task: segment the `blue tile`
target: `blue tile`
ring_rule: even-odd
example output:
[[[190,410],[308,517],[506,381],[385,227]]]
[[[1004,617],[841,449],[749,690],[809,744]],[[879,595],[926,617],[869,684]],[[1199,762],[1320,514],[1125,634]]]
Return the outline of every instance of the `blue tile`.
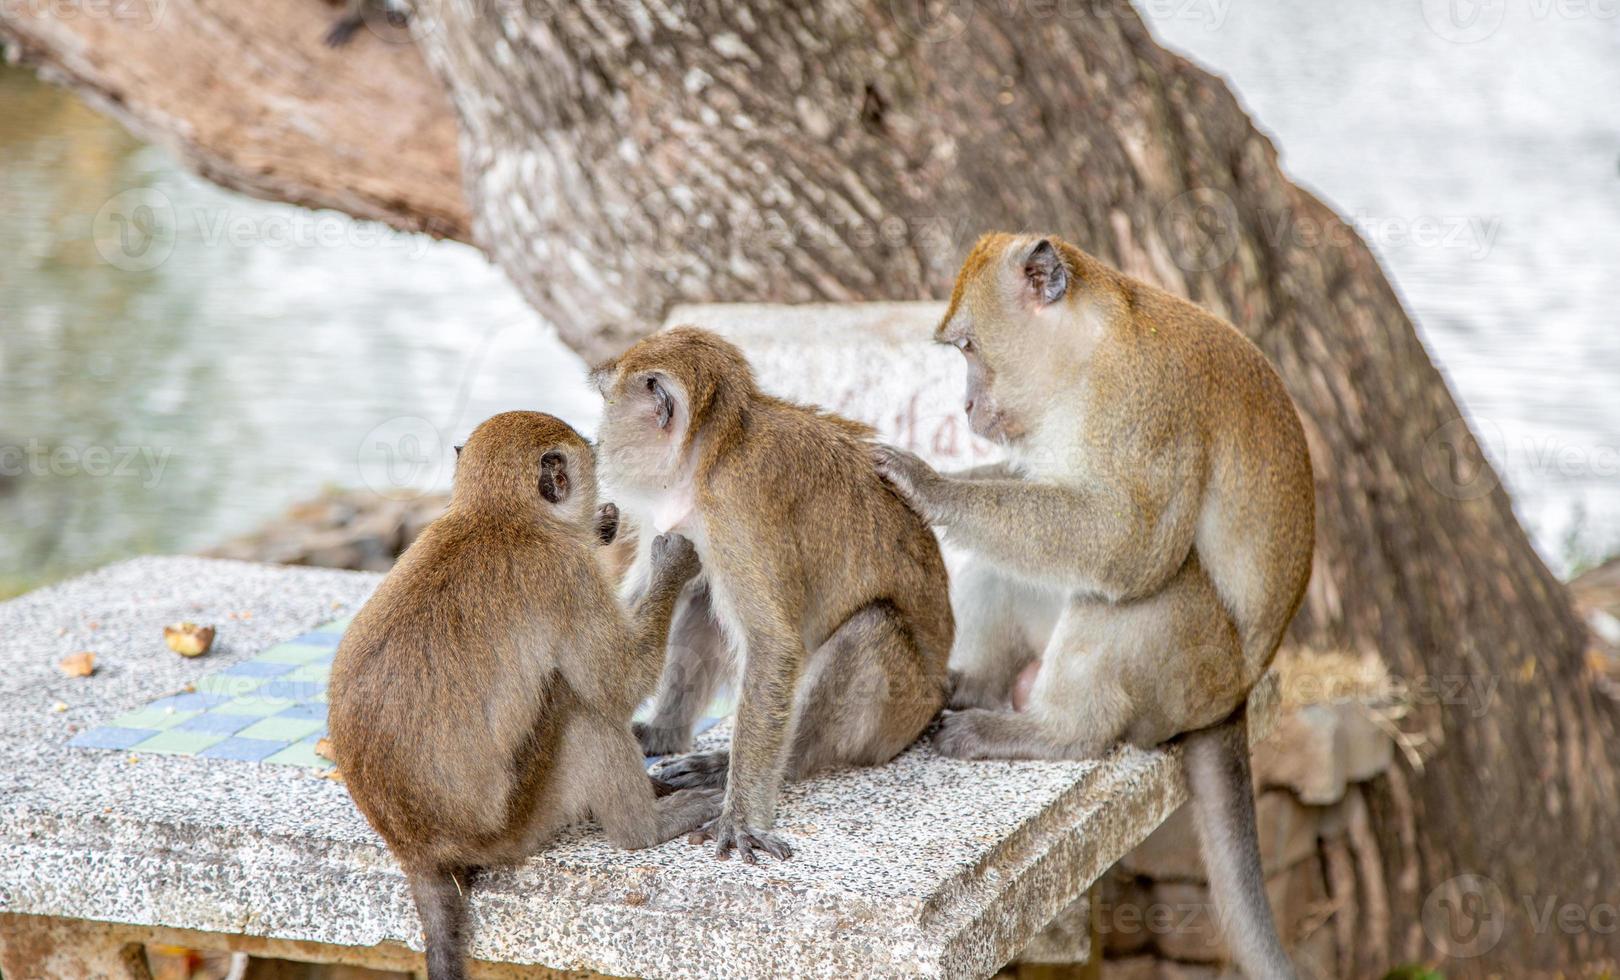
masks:
[[[151,707],[162,708],[172,708],[176,710],[202,710],[231,701],[231,696],[216,693],[192,692],[169,696],[152,702]]]
[[[694,727],[694,734],[703,734],[726,719],[721,717],[705,717],[700,719]]]
[[[256,698],[279,699],[295,701],[312,701],[325,690],[326,684],[310,681],[298,682],[277,680],[268,682],[256,689],[253,693]]]
[[[157,729],[139,729],[110,726],[105,726],[81,733],[69,741],[68,745],[80,747],[106,749],[127,749],[159,733]]]
[[[233,734],[258,720],[256,717],[236,714],[217,714],[210,712],[205,712],[175,726],[182,730],[214,733]]]
[[[223,740],[201,751],[198,755],[204,758],[230,759],[242,761],[259,761],[286,747],[286,743],[260,739],[231,737]]]
[[[220,673],[228,675],[250,677],[275,677],[295,669],[297,665],[257,661],[248,661],[231,666]]]
[[[310,665],[321,665],[330,666],[334,663],[335,657],[335,652],[326,654],[308,661]]]
[[[327,704],[315,702],[296,704],[279,713],[274,717],[292,718],[310,720],[325,720],[327,716]]]
[[[311,632],[298,637],[289,642],[310,646],[323,646],[335,648],[341,641],[343,634],[330,632]]]

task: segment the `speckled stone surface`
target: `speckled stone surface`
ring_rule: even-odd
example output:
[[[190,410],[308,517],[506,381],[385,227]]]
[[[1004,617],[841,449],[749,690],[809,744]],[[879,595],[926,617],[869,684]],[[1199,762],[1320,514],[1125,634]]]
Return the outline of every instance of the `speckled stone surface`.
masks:
[[[337,783],[292,766],[68,748],[71,736],[359,606],[380,576],[191,558],[143,558],[0,604],[0,910],[364,946],[393,941],[420,948],[419,925],[396,865]],[[618,852],[594,828],[580,828],[522,867],[487,874],[474,891],[475,955],[481,959],[653,977],[818,976],[985,976],[1014,957],[1039,930],[1127,850],[1148,835],[1184,796],[1171,756],[1126,749],[1102,763],[969,763],[944,759],[921,745],[886,767],[838,773],[787,788],[777,824],[797,848],[793,861],[747,866],[678,841],[645,852]],[[162,643],[161,626],[184,618],[221,627],[214,651],[196,661],[177,657]],[[66,677],[55,666],[62,656],[84,649],[97,653],[98,672],[86,680]],[[728,737],[724,727],[703,737],[708,744]]]

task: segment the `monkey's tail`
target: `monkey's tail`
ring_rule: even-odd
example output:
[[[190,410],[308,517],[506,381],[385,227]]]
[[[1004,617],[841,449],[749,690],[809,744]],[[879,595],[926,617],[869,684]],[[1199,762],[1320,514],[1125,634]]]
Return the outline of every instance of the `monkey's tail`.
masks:
[[[467,977],[466,966],[468,892],[470,885],[469,869],[452,867],[409,870],[407,877],[424,931],[428,980],[463,980]]]
[[[1217,725],[1186,734],[1183,758],[1202,854],[1218,921],[1230,952],[1245,975],[1253,980],[1292,980],[1296,975],[1278,936],[1266,892],[1257,834],[1245,706]]]

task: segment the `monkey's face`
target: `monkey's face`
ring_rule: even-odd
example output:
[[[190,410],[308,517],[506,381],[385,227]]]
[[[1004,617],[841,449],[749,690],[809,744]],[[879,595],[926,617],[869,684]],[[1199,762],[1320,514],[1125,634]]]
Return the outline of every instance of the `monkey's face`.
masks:
[[[947,313],[935,333],[935,340],[956,347],[966,362],[965,410],[973,432],[1005,445],[1017,445],[1026,440],[1050,412],[1053,392],[1072,381],[1076,273],[1079,251],[1054,239],[1000,234],[982,237],[962,266]]]
[[[657,364],[622,360],[595,370],[590,378],[605,399],[598,440],[603,478],[614,494],[639,509],[677,480],[681,471],[682,451],[691,416],[690,399],[686,390],[669,369]]]
[[[590,444],[571,427],[553,416],[535,412],[505,412],[480,423],[463,447],[458,447],[454,494],[457,500],[471,506],[538,511],[595,534],[597,521],[597,482],[595,461]]]

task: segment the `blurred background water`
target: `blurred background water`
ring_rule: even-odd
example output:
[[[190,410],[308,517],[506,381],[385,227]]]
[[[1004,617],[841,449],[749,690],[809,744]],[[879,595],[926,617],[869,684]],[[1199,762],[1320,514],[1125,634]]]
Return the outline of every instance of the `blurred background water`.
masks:
[[[450,441],[493,412],[520,407],[554,412],[592,429],[599,409],[581,381],[578,363],[476,250],[231,194],[187,174],[170,157],[21,69],[0,71],[0,593],[140,552],[196,550],[247,530],[329,485],[404,488],[448,485]],[[1300,5],[1283,0],[1144,0],[1144,12],[1163,41],[1226,76],[1281,151],[1286,170],[1352,220],[1385,262],[1436,360],[1500,461],[1520,512],[1545,556],[1562,570],[1620,549],[1620,99],[1620,5],[1551,0]],[[108,249],[130,215],[149,222],[150,255]]]

